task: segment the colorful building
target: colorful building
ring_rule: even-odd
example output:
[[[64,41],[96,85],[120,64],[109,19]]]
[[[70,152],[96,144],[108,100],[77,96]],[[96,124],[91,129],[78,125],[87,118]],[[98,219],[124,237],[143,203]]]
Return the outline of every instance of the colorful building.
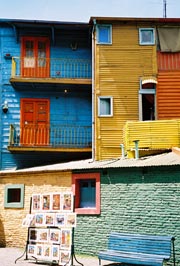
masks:
[[[92,56],[90,28],[89,23],[69,23],[38,21],[16,20],[12,20],[0,19],[0,51],[1,69],[0,82],[1,116],[0,169],[20,168],[37,165],[41,165],[55,162],[87,158],[91,158],[92,146],[92,95],[91,91],[92,83]]]
[[[174,149],[173,152],[150,156],[138,159],[115,159],[99,161],[86,160],[32,168],[10,171],[4,171],[0,173],[1,182],[0,189],[0,207],[1,211],[0,218],[0,245],[25,247],[27,239],[27,228],[22,227],[22,222],[25,216],[29,213],[30,207],[30,201],[32,194],[48,193],[55,192],[74,191],[77,217],[77,225],[75,229],[74,242],[75,254],[82,254],[97,255],[98,251],[106,248],[108,234],[112,231],[136,233],[143,233],[155,235],[173,235],[175,239],[176,265],[180,265],[180,214],[178,202],[180,195],[180,184],[179,180],[180,166],[180,160],[179,149]],[[21,206],[13,206],[13,202],[7,202],[8,196],[12,195],[12,190],[20,188],[23,201]],[[91,187],[87,186],[87,181],[95,181],[95,186]],[[90,189],[94,191],[94,197],[88,198]],[[79,193],[81,193],[81,207],[79,204]],[[91,198],[91,207],[86,205]],[[80,181],[84,182],[82,187]]]
[[[110,18],[92,17],[90,23],[94,25],[93,38],[94,80],[93,86],[94,96],[94,109],[95,129],[94,134],[95,160],[101,160],[117,157],[121,154],[120,145],[124,143],[124,127],[127,121],[141,121],[164,120],[179,119],[180,62],[180,49],[178,36],[180,19],[138,18]],[[160,125],[162,132],[163,134],[163,129]]]
[[[29,211],[30,198],[33,193],[44,193],[73,191],[75,198],[75,210],[77,214],[77,227],[75,231],[75,252],[96,255],[99,249],[105,248],[110,231],[117,231],[153,234],[175,235],[176,259],[178,266],[180,253],[179,230],[179,217],[178,200],[180,196],[179,176],[180,170],[179,148],[172,151],[173,147],[179,147],[179,138],[180,44],[177,37],[180,30],[180,19],[138,18],[108,18],[92,17],[88,23],[75,23],[15,20],[0,20],[1,71],[0,80],[0,96],[2,107],[0,128],[2,133],[0,148],[1,169],[0,176],[1,180],[0,195],[1,199],[0,230],[1,245],[13,246],[15,242],[20,246],[25,245],[27,233],[21,226],[22,219]],[[16,225],[11,223],[12,218]]]

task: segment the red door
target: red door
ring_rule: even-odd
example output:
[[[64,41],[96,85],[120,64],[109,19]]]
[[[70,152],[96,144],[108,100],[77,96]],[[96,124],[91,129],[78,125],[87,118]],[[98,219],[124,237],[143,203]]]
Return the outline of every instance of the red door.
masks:
[[[22,99],[21,102],[21,128],[20,141],[21,145],[32,146],[32,145],[36,146],[38,145],[42,146],[50,144],[49,143],[49,100],[47,99]]]
[[[49,77],[50,62],[49,61],[50,52],[49,45],[49,39],[45,37],[38,38],[34,37],[22,37],[22,53],[21,64],[22,76],[24,77],[41,78],[45,77]]]

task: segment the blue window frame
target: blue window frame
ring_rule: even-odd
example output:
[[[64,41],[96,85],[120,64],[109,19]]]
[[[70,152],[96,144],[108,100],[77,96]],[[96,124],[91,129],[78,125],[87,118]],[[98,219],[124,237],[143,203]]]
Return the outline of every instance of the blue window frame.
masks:
[[[140,45],[154,45],[155,43],[155,32],[153,28],[140,28],[139,31],[139,41]]]
[[[112,26],[110,25],[98,25],[97,28],[97,43],[100,44],[112,44]]]

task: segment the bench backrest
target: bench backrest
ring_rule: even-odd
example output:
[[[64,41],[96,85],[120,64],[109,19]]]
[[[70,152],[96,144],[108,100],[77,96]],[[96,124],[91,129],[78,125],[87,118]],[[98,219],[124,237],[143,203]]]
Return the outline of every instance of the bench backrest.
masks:
[[[171,240],[174,238],[171,236],[159,236],[147,235],[119,233],[111,233],[109,236],[108,245],[108,249],[115,250],[117,250],[127,252],[137,252],[149,254],[155,254],[164,256],[164,258],[170,258],[171,252]]]

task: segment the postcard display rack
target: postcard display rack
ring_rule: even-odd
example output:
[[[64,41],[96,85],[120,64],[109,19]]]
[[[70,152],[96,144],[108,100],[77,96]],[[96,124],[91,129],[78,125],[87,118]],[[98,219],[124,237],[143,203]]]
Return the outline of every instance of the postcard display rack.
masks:
[[[76,226],[76,214],[74,211],[74,198],[72,192],[64,192],[62,193],[36,194],[32,195],[30,206],[30,213],[23,219],[22,226],[24,227],[28,227],[28,232],[26,248],[26,260],[34,259],[38,262],[43,262],[48,263],[51,265],[73,265],[73,257],[80,265],[84,265],[76,260],[74,252],[74,229]]]

